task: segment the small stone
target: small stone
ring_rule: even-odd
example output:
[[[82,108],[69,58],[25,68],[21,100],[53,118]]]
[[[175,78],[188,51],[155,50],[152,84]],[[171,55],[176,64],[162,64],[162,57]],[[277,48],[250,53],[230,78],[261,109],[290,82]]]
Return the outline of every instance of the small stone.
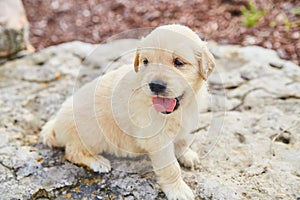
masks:
[[[90,11],[88,9],[84,9],[82,13],[84,17],[89,17],[90,15]]]
[[[257,43],[256,38],[252,36],[247,36],[243,42],[243,45],[252,45]]]
[[[57,1],[52,1],[51,4],[51,8],[55,10],[59,8],[59,2]]]
[[[292,38],[295,39],[299,39],[300,37],[300,32],[299,31],[297,32],[293,32],[292,34]]]
[[[269,63],[270,66],[274,68],[280,69],[284,68],[283,67],[282,63],[276,63],[272,62],[274,63]]]
[[[127,196],[123,199],[126,200],[134,200],[135,199],[134,196]]]

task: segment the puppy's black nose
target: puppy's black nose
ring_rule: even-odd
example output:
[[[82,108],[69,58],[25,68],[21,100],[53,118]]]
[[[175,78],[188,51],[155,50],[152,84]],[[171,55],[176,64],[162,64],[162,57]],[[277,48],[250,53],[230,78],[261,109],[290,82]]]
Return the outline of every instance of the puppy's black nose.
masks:
[[[163,93],[165,92],[167,87],[165,83],[161,81],[157,81],[159,80],[155,81],[151,81],[149,84],[150,90],[155,93],[157,94],[159,93]]]

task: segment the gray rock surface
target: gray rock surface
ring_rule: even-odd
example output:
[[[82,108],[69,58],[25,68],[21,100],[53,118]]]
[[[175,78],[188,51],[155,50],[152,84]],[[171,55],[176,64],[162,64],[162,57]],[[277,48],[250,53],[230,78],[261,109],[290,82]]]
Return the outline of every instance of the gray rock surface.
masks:
[[[0,6],[1,10],[0,15],[0,63],[4,62],[8,59],[15,58],[16,54],[23,50],[27,50],[33,53],[34,49],[30,44],[28,38],[29,34],[29,26],[23,5],[21,0],[9,0],[11,1],[4,0],[0,0]],[[20,56],[22,55],[17,55]]]
[[[199,129],[194,131],[195,139],[192,148],[198,152],[202,162],[200,171],[192,171],[182,168],[184,178],[199,199],[295,199],[300,197],[300,67],[290,62],[280,60],[274,51],[256,47],[220,46],[210,42],[210,48],[217,59],[217,66],[209,81],[211,96],[208,112],[200,113]],[[151,171],[143,169],[136,172],[135,169],[150,165],[148,159],[134,160],[115,158],[112,172],[107,174],[97,174],[87,169],[65,161],[63,149],[50,149],[40,143],[38,134],[42,126],[59,108],[62,102],[83,84],[104,73],[124,63],[131,63],[137,40],[123,40],[97,46],[78,42],[68,43],[51,47],[18,60],[8,62],[0,67],[0,199],[145,199],[166,199],[156,182],[155,176]]]

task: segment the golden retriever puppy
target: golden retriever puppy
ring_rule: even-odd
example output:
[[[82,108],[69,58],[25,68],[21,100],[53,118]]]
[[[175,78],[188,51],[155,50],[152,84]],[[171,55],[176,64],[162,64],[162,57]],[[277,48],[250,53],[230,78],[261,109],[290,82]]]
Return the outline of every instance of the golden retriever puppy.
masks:
[[[45,145],[65,147],[66,159],[74,163],[87,166],[97,172],[109,172],[111,168],[110,161],[99,154],[104,152],[118,156],[135,156],[146,153],[150,157],[154,171],[158,177],[158,181],[168,199],[194,199],[193,192],[183,180],[181,176],[181,170],[177,160],[187,167],[193,168],[200,164],[197,153],[189,148],[192,136],[191,131],[197,128],[199,111],[199,105],[204,104],[199,96],[205,88],[203,84],[214,67],[214,59],[203,41],[189,28],[181,25],[165,25],[155,29],[143,39],[137,49],[133,65],[126,65],[104,75],[85,85],[63,104],[58,114],[43,127],[41,134]]]

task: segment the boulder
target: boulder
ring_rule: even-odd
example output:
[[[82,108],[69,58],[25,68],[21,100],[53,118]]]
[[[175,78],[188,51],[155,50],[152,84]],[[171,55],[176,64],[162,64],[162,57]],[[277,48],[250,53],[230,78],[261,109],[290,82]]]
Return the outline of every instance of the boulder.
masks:
[[[0,0],[0,6],[1,10],[0,15],[0,63],[12,58],[22,50],[26,50],[30,52],[34,52],[34,48],[30,45],[28,35],[29,37],[29,26],[23,5],[21,0]]]
[[[194,141],[191,147],[198,152],[201,159],[201,169],[193,171],[182,167],[184,179],[193,190],[198,199],[296,199],[300,197],[300,126],[299,122],[300,110],[300,68],[291,62],[279,59],[274,51],[255,46],[246,47],[232,46],[221,46],[214,43],[209,43],[210,48],[216,58],[217,66],[209,80],[210,98],[208,111],[199,114],[199,128],[193,132]],[[120,40],[101,45],[95,45],[79,42],[73,42],[51,47],[17,60],[10,61],[0,66],[0,192],[0,199],[37,199],[41,198],[60,199],[166,199],[157,182],[148,158],[133,159],[109,157],[112,162],[113,169],[110,173],[104,174],[95,173],[84,167],[75,165],[65,160],[62,148],[49,149],[40,142],[39,133],[43,124],[55,114],[64,100],[85,83],[106,72],[114,69],[125,63],[132,63],[137,40]]]

